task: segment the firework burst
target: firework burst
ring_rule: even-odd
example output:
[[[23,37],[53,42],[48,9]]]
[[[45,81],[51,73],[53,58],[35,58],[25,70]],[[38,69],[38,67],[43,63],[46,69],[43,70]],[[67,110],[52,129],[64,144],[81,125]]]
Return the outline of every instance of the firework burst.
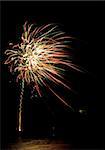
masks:
[[[23,27],[24,31],[21,37],[21,41],[20,43],[15,45],[11,43],[10,42],[11,49],[6,50],[5,53],[8,57],[6,61],[5,60],[5,64],[9,64],[10,72],[15,72],[17,75],[17,83],[19,80],[23,80],[28,84],[33,83],[33,87],[37,92],[40,96],[42,96],[42,92],[41,88],[44,86],[47,88],[54,94],[66,105],[70,107],[70,105],[54,91],[52,87],[48,84],[47,80],[51,81],[55,84],[64,86],[68,89],[71,89],[68,85],[64,83],[64,79],[63,75],[62,75],[65,70],[65,66],[69,67],[70,68],[78,70],[76,66],[72,62],[72,60],[70,60],[70,56],[68,52],[68,49],[70,49],[70,45],[67,43],[71,40],[71,36],[66,36],[66,34],[58,29],[58,28],[59,27],[54,24],[48,24],[40,27],[36,27],[35,28],[33,24],[29,25],[26,21]]]

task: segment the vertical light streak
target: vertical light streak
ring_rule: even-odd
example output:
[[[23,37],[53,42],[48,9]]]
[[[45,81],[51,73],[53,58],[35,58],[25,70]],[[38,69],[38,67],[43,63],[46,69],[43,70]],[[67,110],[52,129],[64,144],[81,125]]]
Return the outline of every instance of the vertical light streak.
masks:
[[[18,113],[19,117],[18,120],[19,118],[18,122],[19,120],[18,126],[18,130],[20,133],[23,129],[22,128],[22,113],[23,101],[24,87],[24,78],[21,83],[21,90],[19,102],[19,115]]]

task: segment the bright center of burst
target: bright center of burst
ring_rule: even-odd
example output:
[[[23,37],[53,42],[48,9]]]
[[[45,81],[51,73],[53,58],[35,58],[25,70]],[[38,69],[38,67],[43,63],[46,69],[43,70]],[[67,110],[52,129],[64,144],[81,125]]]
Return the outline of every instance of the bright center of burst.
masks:
[[[40,62],[39,59],[39,54],[41,50],[37,48],[37,49],[33,51],[32,49],[28,49],[28,51],[26,51],[26,52],[23,56],[24,65],[28,68],[26,69],[32,70],[34,68],[36,71],[39,67]]]

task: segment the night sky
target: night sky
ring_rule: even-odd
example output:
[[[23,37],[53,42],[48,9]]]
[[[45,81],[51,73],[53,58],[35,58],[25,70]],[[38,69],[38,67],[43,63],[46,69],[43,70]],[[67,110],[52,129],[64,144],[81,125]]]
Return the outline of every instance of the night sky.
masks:
[[[71,72],[67,71],[66,74],[67,79],[72,83],[72,86],[76,93],[67,93],[59,89],[60,94],[62,92],[65,96],[70,98],[72,105],[76,111],[73,112],[60,103],[59,100],[48,91],[45,91],[45,96],[42,98],[34,98],[30,100],[31,91],[31,87],[25,87],[24,100],[24,122],[24,136],[45,137],[51,137],[52,134],[51,127],[55,125],[55,134],[57,138],[62,138],[72,143],[76,147],[82,147],[89,148],[87,147],[102,148],[103,146],[103,135],[104,121],[103,117],[104,91],[104,69],[103,65],[104,61],[104,15],[103,11],[104,7],[102,2],[71,2],[66,2],[2,2],[1,25],[1,52],[2,56],[1,73],[1,87],[2,125],[2,143],[4,144],[16,135],[15,128],[16,130],[16,111],[19,95],[20,90],[19,86],[15,81],[15,77],[10,74],[7,66],[3,64],[5,59],[4,52],[7,48],[9,42],[18,42],[22,32],[22,26],[27,19],[31,23],[35,22],[39,25],[50,23],[58,23],[63,30],[75,38],[72,42],[72,50],[73,58],[74,62],[86,70],[88,71],[84,73],[74,72],[76,71]],[[87,113],[80,114],[78,109],[85,109]]]

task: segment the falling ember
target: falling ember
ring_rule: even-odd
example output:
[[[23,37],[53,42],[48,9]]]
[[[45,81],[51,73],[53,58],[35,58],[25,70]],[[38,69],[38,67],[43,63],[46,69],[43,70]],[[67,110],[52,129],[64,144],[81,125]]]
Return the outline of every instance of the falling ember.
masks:
[[[44,26],[34,28],[34,25],[29,25],[26,21],[23,27],[24,31],[21,37],[21,41],[20,43],[15,45],[11,43],[10,42],[11,49],[6,50],[5,53],[8,57],[6,61],[5,60],[5,64],[8,64],[10,68],[10,72],[15,72],[17,73],[17,77],[16,82],[20,81],[24,82],[28,84],[32,83],[34,88],[37,92],[40,97],[42,96],[42,87],[45,87],[49,89],[54,95],[58,97],[60,101],[71,108],[71,106],[60,96],[56,93],[51,86],[51,84],[49,87],[47,80],[51,81],[58,86],[59,85],[61,85],[68,89],[70,89],[70,87],[64,83],[64,79],[61,72],[65,71],[65,65],[66,67],[74,69],[78,71],[79,70],[76,65],[74,65],[70,59],[70,54],[69,56],[68,50],[70,47],[67,43],[70,41],[71,37],[66,35],[64,32],[60,31],[56,25],[52,24],[48,24]],[[23,95],[24,87],[22,87],[22,92],[20,98],[20,112],[19,112],[21,115],[22,100]],[[21,130],[21,116],[20,114],[19,117],[19,130]]]

